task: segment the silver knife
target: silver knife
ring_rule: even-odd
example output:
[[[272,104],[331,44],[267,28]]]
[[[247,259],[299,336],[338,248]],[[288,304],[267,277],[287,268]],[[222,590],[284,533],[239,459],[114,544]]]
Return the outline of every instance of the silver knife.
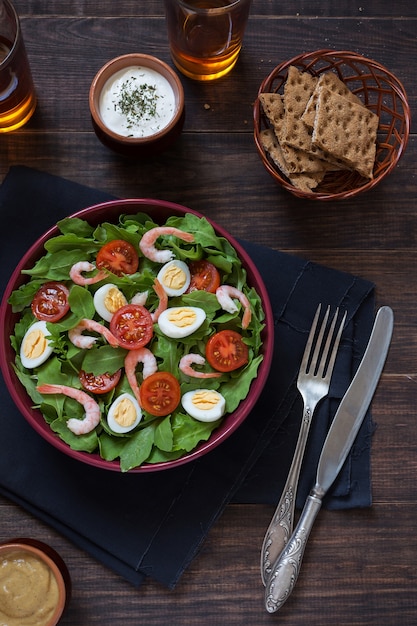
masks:
[[[315,519],[322,505],[322,499],[338,475],[352,446],[372,398],[384,366],[390,343],[393,329],[393,313],[390,307],[384,306],[379,309],[365,353],[354,377],[339,406],[324,443],[318,464],[316,482],[307,499],[297,525],[287,544],[273,565],[265,593],[265,608],[270,613],[274,613],[286,602],[294,587],[298,577],[307,541]]]

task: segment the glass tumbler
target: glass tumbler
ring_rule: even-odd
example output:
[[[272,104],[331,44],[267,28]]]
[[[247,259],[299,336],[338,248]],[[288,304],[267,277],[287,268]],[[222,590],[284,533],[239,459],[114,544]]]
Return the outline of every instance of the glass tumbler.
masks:
[[[234,67],[239,55],[251,5],[251,0],[164,0],[165,4],[167,27],[172,59],[177,68],[186,76],[195,80],[206,81],[217,79],[226,74]]]
[[[19,19],[15,9],[9,0],[0,0],[0,132],[8,132],[19,128],[29,120],[36,108],[36,95],[29,64],[23,40]]]

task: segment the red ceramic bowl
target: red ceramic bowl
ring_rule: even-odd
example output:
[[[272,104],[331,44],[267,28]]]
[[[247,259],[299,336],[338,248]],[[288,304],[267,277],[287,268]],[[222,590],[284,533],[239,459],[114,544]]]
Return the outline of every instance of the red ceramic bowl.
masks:
[[[51,430],[40,411],[33,409],[31,400],[16,376],[12,366],[15,358],[15,354],[10,344],[10,338],[19,315],[12,312],[11,306],[7,302],[10,294],[27,280],[21,270],[31,268],[44,253],[44,242],[58,234],[58,228],[54,226],[35,242],[18,264],[9,281],[3,296],[0,312],[0,364],[7,387],[17,407],[32,427],[45,439],[59,450],[73,458],[85,463],[108,470],[120,471],[119,461],[105,461],[99,455],[73,450]],[[129,472],[152,472],[176,467],[196,459],[207,453],[224,441],[241,425],[253,408],[266,382],[271,365],[274,337],[274,327],[272,311],[265,285],[256,267],[242,246],[220,226],[209,220],[218,235],[228,239],[237,252],[247,272],[247,283],[256,289],[262,301],[265,314],[265,326],[262,336],[263,344],[262,349],[264,358],[259,368],[257,377],[252,383],[248,396],[243,400],[235,411],[225,416],[219,428],[215,430],[207,441],[200,444],[191,452],[176,460],[152,464],[143,464]],[[186,212],[202,217],[202,215],[178,204],[152,199],[129,199],[112,201],[96,205],[71,215],[88,221],[92,225],[97,225],[105,221],[116,222],[120,214],[131,214],[142,212],[149,214],[156,223],[163,224],[171,216],[183,216]]]

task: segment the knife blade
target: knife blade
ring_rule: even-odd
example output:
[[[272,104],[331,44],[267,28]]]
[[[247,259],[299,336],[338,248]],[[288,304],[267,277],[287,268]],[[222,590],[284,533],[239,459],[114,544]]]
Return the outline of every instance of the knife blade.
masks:
[[[265,608],[270,613],[274,613],[286,602],[294,587],[298,577],[307,541],[315,519],[321,507],[323,498],[339,473],[353,444],[376,388],[383,369],[391,340],[393,328],[393,310],[385,305],[379,309],[365,353],[354,377],[339,406],[324,443],[318,464],[316,482],[307,499],[297,525],[287,544],[273,565],[265,592]]]

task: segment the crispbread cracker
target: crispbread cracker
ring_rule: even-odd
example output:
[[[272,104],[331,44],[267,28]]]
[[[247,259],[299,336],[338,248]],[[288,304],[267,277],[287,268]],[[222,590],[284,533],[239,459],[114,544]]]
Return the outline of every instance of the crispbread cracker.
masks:
[[[311,172],[323,169],[323,161],[327,161],[332,160],[319,147],[313,144],[312,139],[312,130],[304,122],[301,118],[319,79],[311,75],[307,72],[302,72],[294,66],[290,66],[288,70],[288,76],[284,88],[284,94],[283,101],[285,113],[282,123],[282,128],[279,135],[279,138],[284,154],[287,149],[294,148],[302,151],[301,171],[306,171]],[[338,166],[344,166],[333,159],[333,165]]]
[[[285,113],[283,98],[280,94],[274,93],[263,93],[258,96],[264,112],[272,126],[279,143],[280,153],[280,159],[285,160],[285,168],[288,173],[316,173],[328,169],[328,165],[320,159],[300,149],[289,146],[284,143],[283,128]]]
[[[263,148],[267,151],[271,158],[285,176],[289,177],[292,174],[289,170],[284,156],[278,140],[273,129],[269,128],[264,130],[260,133],[260,137]]]
[[[260,93],[259,97],[262,107],[266,115],[273,125],[281,125],[284,115],[284,108],[283,99],[281,94],[273,93]]]
[[[314,120],[315,118],[317,101],[319,93],[319,89],[323,86],[327,88],[330,92],[336,93],[359,105],[363,105],[360,99],[354,94],[350,90],[338,77],[334,72],[329,71],[320,75],[316,84],[315,89],[308,102],[301,118],[308,127],[312,129],[314,126]]]
[[[322,86],[319,91],[312,140],[315,145],[335,158],[339,159],[366,178],[372,179],[376,152],[376,135],[379,121],[378,116],[365,107],[349,100],[345,97],[331,91]]]
[[[304,191],[310,191],[315,188],[324,177],[325,173],[325,169],[319,172],[309,174],[305,173],[298,173],[290,172],[278,140],[272,128],[263,130],[260,134],[260,137],[262,145],[276,165],[294,186]]]
[[[281,144],[288,145],[306,151],[310,149],[311,145],[311,138],[309,129],[301,120],[302,115],[309,100],[315,88],[317,79],[306,72],[301,72],[294,66],[290,66],[288,70],[288,76],[284,88],[284,95],[283,99],[285,114],[283,124]]]
[[[314,173],[307,174],[301,173],[296,173],[292,174],[289,178],[290,182],[297,188],[303,191],[307,192],[311,191],[316,188],[323,179],[326,173],[324,170],[323,171]]]

